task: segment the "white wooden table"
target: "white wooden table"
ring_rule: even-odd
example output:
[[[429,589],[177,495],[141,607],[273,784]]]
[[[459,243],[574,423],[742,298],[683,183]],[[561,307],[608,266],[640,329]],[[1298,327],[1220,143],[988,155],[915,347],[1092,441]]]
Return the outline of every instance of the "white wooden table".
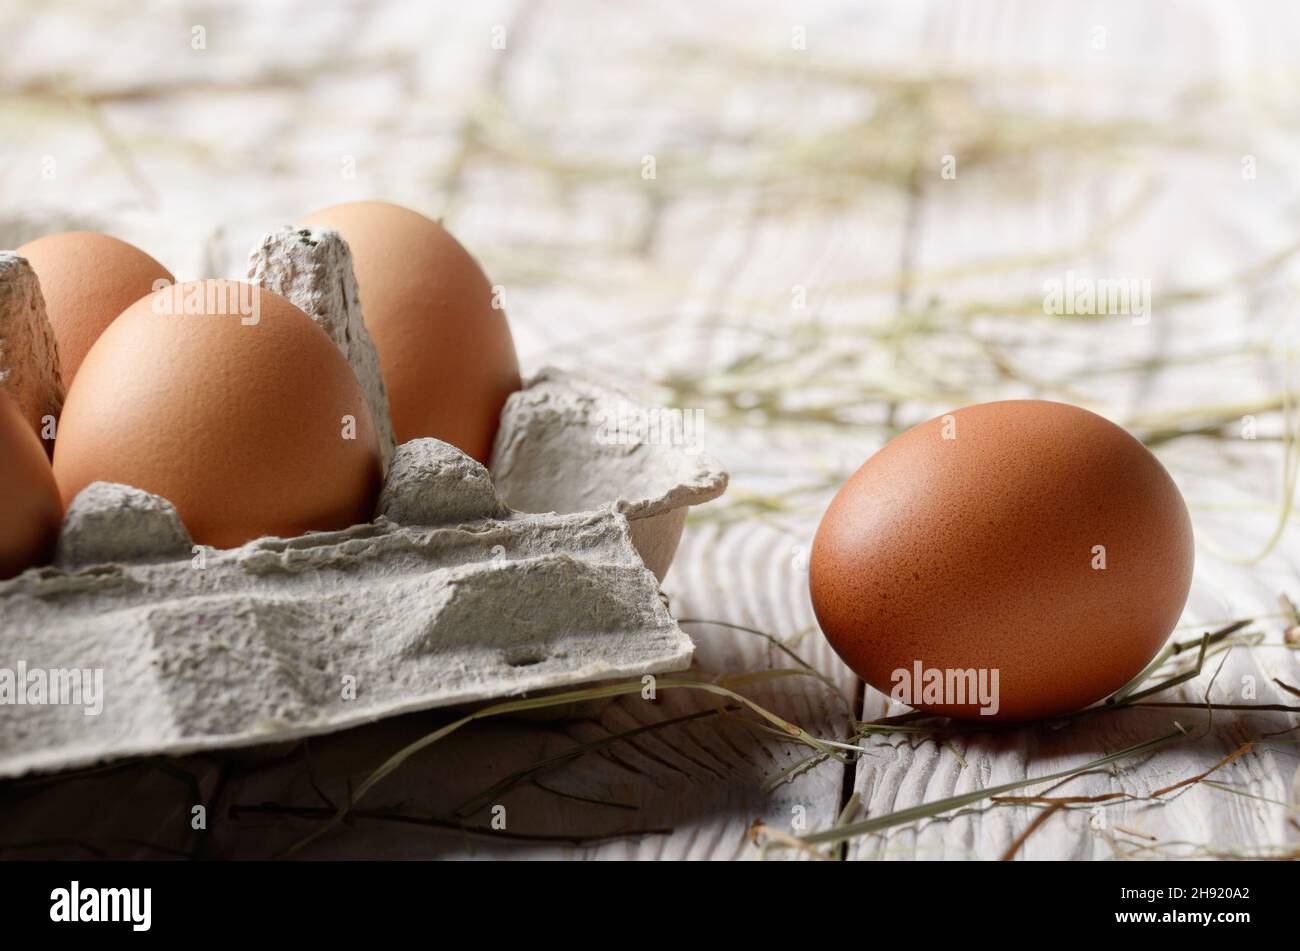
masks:
[[[504,287],[524,367],[554,361],[705,416],[702,443],[733,471],[729,497],[695,513],[664,589],[682,619],[697,641],[697,673],[717,677],[795,666],[784,645],[820,674],[746,684],[739,691],[821,738],[848,739],[854,721],[898,713],[836,660],[815,626],[805,583],[809,541],[834,488],[893,432],[956,405],[1009,396],[1043,396],[1087,404],[1147,436],[1188,496],[1201,545],[1181,641],[1240,617],[1258,619],[1196,679],[1154,699],[1200,703],[1210,693],[1217,704],[1300,704],[1274,682],[1300,685],[1277,596],[1300,598],[1300,543],[1290,527],[1257,565],[1233,565],[1216,551],[1260,552],[1276,527],[1282,491],[1284,352],[1296,329],[1300,10],[1289,4],[960,2],[810,4],[798,13],[729,0],[645,9],[591,2],[329,4],[297,2],[176,9],[171,4],[124,4],[121,14],[26,1],[0,11],[8,51],[0,71],[0,247],[61,227],[103,228],[142,245],[184,278],[242,275],[245,250],[266,230],[333,201],[382,196],[443,217]],[[1300,850],[1296,714],[1152,707],[984,733],[872,735],[854,762],[827,761],[694,693],[663,691],[655,704],[629,698],[563,721],[481,720],[428,749],[366,797],[364,812],[304,850],[306,856],[659,858],[755,858],[752,824],[794,835],[907,807],[1078,765],[1184,725],[1187,741],[1021,795],[1119,797],[1057,810],[1015,850],[1025,858],[1280,855]],[[0,787],[4,854],[166,855],[191,852],[190,808],[202,801],[212,816],[203,854],[266,857],[304,838],[385,756],[449,719],[433,712],[263,755],[148,764],[57,782]],[[848,858],[1001,858],[1046,807],[986,802],[853,839]],[[1043,283],[1069,272],[1152,281],[1152,321],[1047,318]],[[1151,799],[1151,793],[1203,772],[1250,740],[1254,747],[1200,782]],[[494,785],[542,762],[547,767],[496,793]],[[1241,439],[1243,416],[1256,417],[1259,439]]]

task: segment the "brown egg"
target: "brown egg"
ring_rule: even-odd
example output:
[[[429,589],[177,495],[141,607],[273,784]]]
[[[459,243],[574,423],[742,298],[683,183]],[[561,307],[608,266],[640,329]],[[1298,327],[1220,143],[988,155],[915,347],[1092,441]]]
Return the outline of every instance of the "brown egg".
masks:
[[[106,235],[90,232],[66,232],[39,238],[17,249],[17,253],[28,260],[38,277],[60,356],[60,368],[65,386],[71,384],[87,352],[109,324],[125,309],[156,289],[158,281],[175,282],[170,272],[146,253],[127,243]]]
[[[11,577],[32,566],[48,562],[58,538],[63,511],[58,491],[47,454],[38,437],[7,395],[0,391],[0,579]]]
[[[1024,720],[1068,713],[1104,698],[1135,676],[1163,645],[1184,609],[1193,570],[1193,536],[1188,512],[1176,485],[1154,456],[1126,431],[1097,415],[1071,405],[1040,401],[1005,401],[972,406],[917,426],[894,439],[868,460],[839,491],[822,519],[812,549],[809,581],[815,613],[829,642],[850,667],[876,689],[930,712],[966,719]]]
[[[114,321],[88,354],[65,402],[54,457],[54,472],[65,504],[93,480],[123,483],[163,496],[174,504],[197,543],[230,548],[264,535],[293,536],[308,530],[331,530],[370,520],[381,482],[380,450],[369,407],[354,373],[332,341],[307,315],[281,296],[234,281],[202,281],[174,286],[135,304]]]
[[[399,443],[420,437],[436,437],[459,448],[482,463],[488,464],[502,406],[510,394],[520,388],[518,361],[504,310],[493,307],[493,289],[476,260],[440,224],[405,208],[382,202],[357,202],[333,206],[304,218],[302,225],[338,230],[351,249],[359,285],[364,321],[374,341],[388,393],[394,430]]]

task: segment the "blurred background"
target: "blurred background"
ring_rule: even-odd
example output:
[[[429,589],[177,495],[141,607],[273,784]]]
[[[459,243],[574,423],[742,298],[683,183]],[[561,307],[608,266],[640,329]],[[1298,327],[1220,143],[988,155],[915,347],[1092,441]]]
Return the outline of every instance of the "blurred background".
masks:
[[[700,444],[733,472],[728,496],[695,512],[665,590],[678,617],[697,640],[701,670],[732,674],[788,664],[791,649],[851,700],[852,714],[818,680],[760,685],[754,695],[817,734],[842,736],[889,706],[844,669],[817,633],[807,595],[807,551],[820,514],[839,484],[888,438],[920,420],[975,401],[1028,396],[1077,402],[1128,426],[1155,450],[1185,492],[1198,531],[1197,576],[1179,637],[1240,617],[1257,620],[1227,657],[1222,680],[1257,679],[1261,700],[1279,697],[1273,678],[1300,683],[1283,596],[1300,597],[1295,530],[1286,527],[1297,471],[1285,396],[1295,342],[1300,243],[1300,8],[1288,3],[997,2],[679,2],[647,6],[588,2],[74,3],[17,1],[0,10],[0,248],[60,229],[104,230],[140,246],[183,279],[245,276],[247,252],[265,232],[337,201],[382,197],[442,219],[503,287],[524,372],[557,363],[701,417]],[[1035,772],[1141,740],[1158,729],[1137,715],[1064,738],[1037,726],[987,740],[907,741],[885,736],[856,766],[816,761],[752,730],[688,727],[567,780],[615,799],[655,797],[631,815],[530,789],[521,794],[541,845],[567,855],[733,857],[751,854],[744,832],[757,817],[788,825],[792,806],[806,806],[810,829],[831,824],[854,790],[868,814]],[[1278,745],[1222,771],[1241,795],[1199,786],[1166,808],[1125,807],[1126,838],[1085,810],[1065,816],[1024,845],[1029,858],[1244,854],[1297,848],[1295,744]],[[431,759],[429,769],[495,775],[572,741],[634,726],[643,715],[632,702],[567,726],[488,726]],[[850,851],[860,857],[998,857],[1033,815],[1023,805],[922,823],[859,840]],[[1054,281],[1130,281],[1149,290],[1147,320],[1054,314],[1043,300]],[[480,854],[498,847],[381,831],[352,831],[321,854]],[[256,796],[222,766],[197,765],[200,786],[226,804],[294,795],[297,772],[239,766]],[[1233,720],[1201,747],[1164,754],[1134,780],[1154,788],[1222,759],[1248,728]],[[243,818],[214,835],[215,854],[261,854],[276,835],[273,817]],[[651,828],[669,831],[597,845],[567,839]],[[20,807],[66,816],[50,798]],[[1203,696],[1209,673],[1185,694]]]

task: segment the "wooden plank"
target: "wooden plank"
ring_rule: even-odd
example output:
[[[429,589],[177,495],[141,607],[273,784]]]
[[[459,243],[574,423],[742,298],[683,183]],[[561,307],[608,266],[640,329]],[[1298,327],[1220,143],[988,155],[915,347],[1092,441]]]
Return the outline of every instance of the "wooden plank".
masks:
[[[944,320],[966,301],[1017,301],[1068,266],[1150,276],[1157,289],[1218,282],[1294,240],[1294,97],[1284,80],[1300,29],[1296,8],[1137,5],[1133,3],[936,2],[819,4],[793,13],[734,2],[645,11],[599,4],[374,4],[326,14],[295,3],[279,14],[299,39],[286,54],[246,11],[212,11],[206,56],[177,41],[191,25],[155,17],[141,36],[138,27],[63,15],[58,44],[23,11],[2,14],[18,55],[4,64],[9,88],[0,116],[31,131],[6,147],[5,206],[0,245],[15,246],[45,227],[105,227],[151,250],[180,274],[241,273],[247,247],[264,231],[325,203],[380,194],[443,214],[502,285],[525,368],[553,361],[706,414],[701,442],[733,469],[731,499],[693,519],[664,588],[677,615],[757,628],[784,639],[850,698],[861,689],[814,628],[807,592],[806,552],[832,488],[900,426],[964,400],[1038,394],[1087,401],[1125,420],[1194,402],[1262,399],[1283,385],[1277,350],[1212,363],[1097,375],[1099,365],[1257,342],[1277,346],[1291,331],[1289,270],[1245,292],[1158,309],[1149,329],[1054,326],[982,315],[971,322],[1022,375],[1000,376],[973,338]],[[309,847],[310,856],[754,858],[746,833],[756,819],[786,831],[828,828],[846,799],[845,769],[830,761],[768,791],[764,787],[807,751],[714,714],[609,744],[521,784],[463,820],[480,827],[504,804],[507,826],[478,836],[398,819],[451,817],[459,804],[519,771],[587,743],[713,709],[706,697],[663,691],[656,703],[628,698],[559,722],[479,722],[424,752],[362,803],[388,818],[361,818]],[[272,856],[316,829],[327,804],[310,780],[301,750],[179,762],[199,791],[148,765],[44,788],[5,787],[0,815],[52,854],[89,844],[123,855],[194,847],[186,819],[195,800],[212,804],[211,855]],[[1175,749],[1064,784],[1061,794],[1096,795],[1120,789],[1141,797],[1207,769],[1252,737],[1294,725],[1287,715],[1220,715],[1153,710],[1101,715],[1085,727],[1036,726],[937,742],[877,737],[849,776],[868,816],[1075,764],[1164,732],[1174,718],[1199,735]],[[1055,814],[1019,850],[1024,858],[1086,858],[1295,847],[1296,748],[1282,735],[1214,774],[1232,792],[1200,783],[1153,803],[1138,798]],[[1269,537],[1282,462],[1278,442],[1177,440],[1160,451],[1187,494],[1201,536],[1256,549]],[[847,851],[851,858],[998,858],[1038,814],[1031,806],[994,806],[861,839]],[[1202,548],[1182,638],[1219,619],[1274,613],[1280,591],[1300,597],[1294,529],[1259,567],[1236,568]],[[315,783],[333,803],[389,753],[447,720],[444,714],[404,717],[312,743]],[[1295,652],[1280,648],[1281,618],[1259,623],[1272,646],[1233,650],[1215,681],[1215,698],[1285,699],[1273,679],[1300,685]],[[849,715],[824,682],[803,676],[744,689],[747,695],[820,736],[845,737]],[[762,636],[695,622],[699,673],[717,678],[791,663]],[[980,166],[981,118],[990,105],[1006,110],[1001,133],[1025,136],[1024,161]],[[858,392],[840,426],[800,422],[798,412]],[[902,351],[892,334],[900,322],[936,318],[941,331]],[[69,68],[79,79],[73,106],[48,81]],[[78,52],[106,41],[124,52],[111,63]],[[862,693],[864,717],[886,711],[878,693]],[[1176,694],[1196,702],[1211,680],[1207,674]],[[942,179],[940,160],[956,148],[958,178]],[[1259,178],[1241,178],[1242,155],[1256,155]],[[55,179],[38,176],[44,155],[58,159]],[[115,70],[127,62],[149,63],[149,77]],[[505,27],[506,49],[491,48],[494,27]],[[656,177],[642,178],[644,156],[656,156]],[[1045,115],[1048,134],[1021,121]],[[1195,141],[1164,141],[1184,128]]]

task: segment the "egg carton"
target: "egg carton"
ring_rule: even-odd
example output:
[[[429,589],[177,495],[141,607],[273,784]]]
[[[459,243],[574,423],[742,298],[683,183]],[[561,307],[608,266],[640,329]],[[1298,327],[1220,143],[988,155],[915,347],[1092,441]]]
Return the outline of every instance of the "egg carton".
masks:
[[[448,444],[428,438],[395,445],[374,347],[365,331],[348,247],[335,232],[285,228],[267,237],[250,256],[250,279],[287,296],[330,334],[356,371],[379,423],[387,466],[374,521],[343,530],[261,538],[227,551],[195,546],[172,504],[137,488],[99,482],[86,487],[67,509],[53,565],[35,568],[0,584],[0,778],[78,767],[125,757],[277,744],[413,711],[478,704],[499,698],[686,667],[694,647],[666,609],[658,587],[675,553],[688,507],[717,497],[726,489],[727,473],[703,452],[610,423],[615,415],[659,412],[607,387],[551,367],[535,375],[504,405],[491,471]],[[62,401],[62,387],[35,276],[20,258],[0,251],[0,381],[34,423]]]

